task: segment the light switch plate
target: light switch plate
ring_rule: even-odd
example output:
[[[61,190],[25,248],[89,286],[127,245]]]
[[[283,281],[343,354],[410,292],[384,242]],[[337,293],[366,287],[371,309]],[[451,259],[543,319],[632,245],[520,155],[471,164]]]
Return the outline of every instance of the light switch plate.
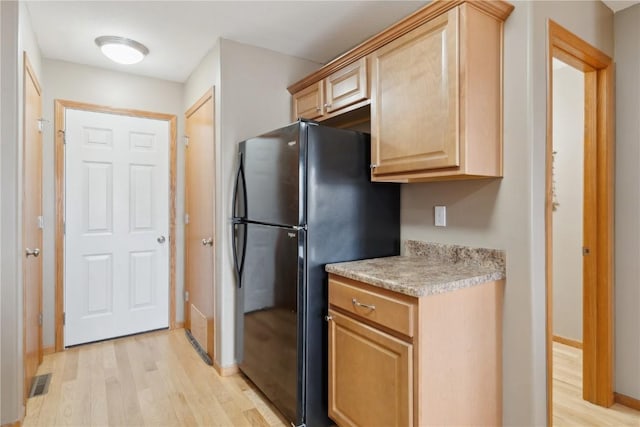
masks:
[[[434,209],[434,224],[435,226],[446,227],[446,206],[435,206]]]

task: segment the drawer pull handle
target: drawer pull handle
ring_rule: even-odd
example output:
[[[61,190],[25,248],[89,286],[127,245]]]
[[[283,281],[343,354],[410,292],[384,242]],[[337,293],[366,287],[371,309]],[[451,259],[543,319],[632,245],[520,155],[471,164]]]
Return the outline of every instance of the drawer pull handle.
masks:
[[[360,307],[368,309],[372,311],[376,309],[375,305],[371,304],[366,304],[358,302],[356,298],[353,298],[352,300],[352,304],[357,307]]]

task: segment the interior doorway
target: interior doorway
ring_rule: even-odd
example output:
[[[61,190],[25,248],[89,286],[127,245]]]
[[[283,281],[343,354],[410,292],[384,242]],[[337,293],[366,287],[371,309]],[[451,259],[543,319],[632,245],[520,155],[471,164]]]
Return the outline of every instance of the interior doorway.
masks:
[[[145,323],[152,317],[161,318],[161,327],[175,328],[175,297],[176,119],[174,115],[107,107],[69,101],[55,100],[56,248],[56,351],[62,351],[65,346],[154,329]],[[73,314],[82,323],[65,338],[65,303],[75,310]],[[64,292],[67,282],[76,276],[90,291]],[[164,277],[165,285],[161,290],[153,284]],[[117,257],[114,247],[129,242],[128,246],[121,248]],[[73,152],[66,152],[67,142],[74,142]],[[117,198],[114,194],[118,188],[124,192],[124,196]],[[158,311],[157,316],[146,316],[150,310]],[[109,327],[92,323],[106,320]],[[161,194],[165,194],[163,203],[157,203]],[[67,297],[80,297],[79,301],[71,301]],[[133,324],[143,324],[143,328],[132,328]],[[95,336],[96,330],[107,335]],[[92,324],[78,327],[87,322]]]
[[[41,127],[42,91],[25,51],[24,55],[23,86],[24,95],[23,160],[23,209],[22,216],[23,256],[23,328],[24,400],[30,395],[32,381],[43,358],[42,339],[42,259],[41,255],[42,241],[42,138]]]
[[[573,163],[582,165],[572,172],[582,176],[582,191],[577,203],[582,209],[582,225],[576,233],[582,247],[575,248],[582,260],[573,259],[573,275],[582,289],[582,296],[574,302],[582,307],[577,324],[582,323],[582,399],[607,408],[613,404],[613,181],[613,138],[614,124],[613,101],[613,64],[609,57],[554,22],[548,22],[547,88],[546,198],[545,222],[546,236],[547,390],[547,403],[548,425],[553,425],[553,374],[554,370],[553,357],[555,279],[560,277],[555,265],[563,261],[554,256],[554,249],[561,250],[553,243],[561,238],[553,223],[562,219],[553,212],[563,207],[557,196],[555,184],[558,177],[554,172],[554,153],[559,159],[561,142],[556,143],[553,138],[560,138],[553,123],[556,118],[554,95],[554,58],[577,72],[572,78],[583,77],[581,99],[583,99],[582,115],[584,122],[581,130],[572,128],[583,148],[583,159],[570,148],[563,148],[565,157],[574,154]],[[574,346],[578,346],[579,340],[563,337],[573,341]],[[582,274],[576,278],[575,269]]]
[[[215,204],[215,147],[214,124],[214,92],[212,87],[185,113],[186,127],[186,156],[185,239],[185,295],[185,328],[190,332],[202,351],[207,354],[211,362],[215,362],[215,335],[214,312],[215,303],[214,280],[215,250],[214,244]]]

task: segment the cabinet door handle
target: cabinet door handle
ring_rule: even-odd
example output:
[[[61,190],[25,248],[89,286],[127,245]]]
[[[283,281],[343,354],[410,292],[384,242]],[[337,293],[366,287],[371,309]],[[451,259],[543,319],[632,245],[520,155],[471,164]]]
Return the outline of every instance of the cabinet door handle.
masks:
[[[327,315],[324,317],[325,321],[330,322],[332,319],[333,321],[333,316],[329,315]]]
[[[371,310],[372,311],[376,309],[375,305],[371,304],[360,303],[356,298],[353,298],[352,300],[352,304],[357,307],[360,307]]]
[[[321,111],[321,107],[317,106],[319,107],[316,107],[316,112],[320,112]]]

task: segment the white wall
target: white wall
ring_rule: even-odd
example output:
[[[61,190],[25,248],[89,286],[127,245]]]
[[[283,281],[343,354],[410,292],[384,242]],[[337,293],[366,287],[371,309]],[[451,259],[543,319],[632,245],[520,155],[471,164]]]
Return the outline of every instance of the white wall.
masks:
[[[544,425],[546,415],[544,216],[546,105],[546,22],[551,18],[605,52],[613,54],[613,13],[599,1],[551,2],[515,2],[515,9],[505,25],[504,112],[504,178],[500,180],[414,184],[404,185],[402,191],[402,238],[505,249],[507,256],[507,279],[504,308],[503,365],[504,423],[508,425]],[[448,228],[433,227],[433,205],[448,205]]]
[[[215,95],[216,95],[215,106],[219,105],[220,79],[220,40],[217,40],[212,48],[203,58],[184,84],[184,95],[183,110],[186,111],[202,96],[213,86],[216,86]],[[215,123],[219,122],[220,108],[215,108]],[[216,126],[217,132],[221,126]]]
[[[291,121],[290,112],[291,98],[285,87],[320,67],[316,63],[228,40],[221,39],[214,49],[204,59],[185,84],[185,107],[189,106],[211,86],[215,84],[216,98],[216,205],[216,270],[215,275],[216,321],[216,362],[222,366],[228,366],[234,363],[235,280],[232,266],[230,241],[231,231],[229,224],[237,143],[242,140],[287,124]]]
[[[1,423],[11,422],[20,418],[24,410],[21,397],[23,392],[22,325],[22,227],[22,184],[20,178],[22,174],[23,126],[23,51],[27,53],[37,78],[41,78],[41,56],[31,27],[29,14],[24,4],[16,2],[2,2],[2,49],[2,101],[3,105],[2,140],[2,150],[0,154],[2,165],[2,183],[1,196],[3,209],[2,214],[2,317],[1,340],[3,349],[1,371],[1,387],[4,398],[0,404]]]
[[[45,129],[43,136],[44,143],[43,166],[43,203],[45,224],[43,250],[43,300],[44,316],[43,343],[44,347],[52,347],[55,341],[55,323],[54,319],[55,283],[54,279],[55,263],[55,238],[54,137],[53,133],[54,107],[54,99],[61,99],[121,108],[136,109],[177,115],[178,148],[177,153],[177,185],[176,268],[176,321],[183,322],[184,250],[184,227],[181,219],[184,215],[184,146],[180,142],[184,133],[183,84],[102,69],[55,60],[45,59],[43,63],[44,78],[43,87],[43,117],[51,122]]]
[[[0,244],[0,329],[2,322],[2,293],[1,289],[4,288],[2,278],[2,244]],[[0,380],[0,424],[4,423],[4,419],[2,416],[2,390],[3,388],[1,378]],[[0,242],[2,242],[2,196],[0,191]],[[3,49],[0,48],[0,88],[4,89],[2,82],[2,55]],[[3,25],[2,24],[2,8],[0,5],[0,38],[4,39],[4,35],[2,32]],[[2,336],[0,333],[0,377],[2,370]],[[0,102],[0,129],[2,129],[2,102]],[[2,175],[2,163],[0,160],[0,178]],[[3,150],[0,147],[0,158]],[[2,136],[0,132],[0,140],[3,140]]]
[[[22,388],[20,371],[22,370],[20,322],[21,315],[19,300],[21,288],[18,284],[18,231],[16,227],[18,203],[18,127],[18,26],[19,18],[17,2],[0,2],[0,40],[0,53],[1,79],[0,84],[2,116],[2,125],[0,129],[0,183],[0,197],[2,209],[0,216],[1,241],[0,288],[1,300],[0,339],[2,352],[0,370],[0,386],[2,397],[0,404],[0,425],[18,420],[21,413],[21,403],[19,398]]]
[[[584,143],[584,73],[565,64],[563,68],[553,69],[553,142],[555,154],[554,175],[556,200],[559,204],[553,214],[553,334],[562,337],[582,342],[582,315],[583,289],[582,271],[583,219]]]
[[[638,115],[640,110],[640,36],[640,4],[619,12],[615,16],[615,50],[616,72],[616,141],[615,248],[615,348],[615,391],[640,400],[640,288],[639,284],[640,270],[640,123]]]

